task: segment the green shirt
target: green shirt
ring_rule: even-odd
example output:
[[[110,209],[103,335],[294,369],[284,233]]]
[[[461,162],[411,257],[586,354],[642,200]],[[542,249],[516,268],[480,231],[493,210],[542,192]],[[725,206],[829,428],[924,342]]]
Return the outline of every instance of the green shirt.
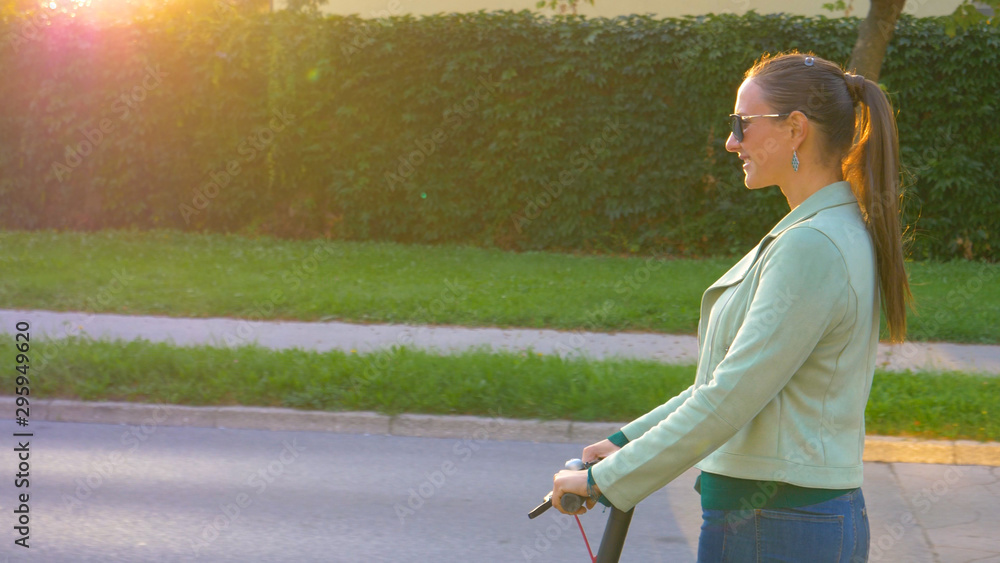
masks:
[[[768,508],[791,508],[812,505],[838,497],[857,489],[830,489],[810,488],[774,481],[757,481],[730,477],[706,472],[702,472],[696,480],[694,489],[700,493],[702,508],[710,510],[744,510]]]
[[[851,492],[856,489],[833,489],[800,487],[792,484],[775,481],[759,481],[730,477],[702,471],[696,480],[694,487],[700,494],[702,508],[710,510],[733,510],[771,508],[790,508],[811,505],[826,501]],[[628,443],[628,438],[620,431],[609,437],[609,441],[620,447]],[[603,494],[600,498],[605,501]]]

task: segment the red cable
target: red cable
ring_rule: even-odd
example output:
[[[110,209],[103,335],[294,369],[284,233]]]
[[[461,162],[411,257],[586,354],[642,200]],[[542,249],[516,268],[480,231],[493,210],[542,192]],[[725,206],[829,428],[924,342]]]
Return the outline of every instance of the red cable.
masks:
[[[592,563],[596,563],[596,558],[593,554],[588,540],[578,516],[574,514],[575,518],[584,540],[590,556]]]

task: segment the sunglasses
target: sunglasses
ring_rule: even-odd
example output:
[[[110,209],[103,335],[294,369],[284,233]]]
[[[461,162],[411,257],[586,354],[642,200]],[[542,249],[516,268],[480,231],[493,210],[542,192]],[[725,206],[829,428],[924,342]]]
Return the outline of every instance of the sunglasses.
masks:
[[[785,113],[783,114],[771,114],[749,115],[732,114],[729,116],[732,133],[736,140],[742,142],[744,138],[744,123],[749,120],[755,118],[781,118],[789,116],[791,113]]]

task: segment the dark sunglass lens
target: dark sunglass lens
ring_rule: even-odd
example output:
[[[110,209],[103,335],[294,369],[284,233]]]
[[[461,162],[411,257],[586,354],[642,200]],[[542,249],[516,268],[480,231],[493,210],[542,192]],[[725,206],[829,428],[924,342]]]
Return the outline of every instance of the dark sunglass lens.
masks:
[[[733,115],[731,118],[731,126],[732,132],[737,141],[742,142],[743,138],[742,119],[737,115]]]

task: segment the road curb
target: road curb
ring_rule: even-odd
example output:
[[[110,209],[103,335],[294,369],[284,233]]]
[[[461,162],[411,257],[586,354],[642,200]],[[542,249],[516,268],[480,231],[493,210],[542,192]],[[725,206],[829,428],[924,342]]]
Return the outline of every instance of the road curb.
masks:
[[[144,426],[176,426],[284,431],[309,431],[439,438],[567,443],[590,443],[601,440],[620,429],[625,423],[528,420],[491,417],[412,414],[388,415],[362,411],[338,412],[300,410],[284,408],[234,406],[219,407],[215,406],[197,407],[176,405],[117,402],[96,402],[56,399],[31,402],[30,421],[68,422]],[[869,435],[865,441],[864,461],[871,462],[1000,466],[1000,442],[931,440]],[[0,402],[15,402],[14,396],[0,396]]]

